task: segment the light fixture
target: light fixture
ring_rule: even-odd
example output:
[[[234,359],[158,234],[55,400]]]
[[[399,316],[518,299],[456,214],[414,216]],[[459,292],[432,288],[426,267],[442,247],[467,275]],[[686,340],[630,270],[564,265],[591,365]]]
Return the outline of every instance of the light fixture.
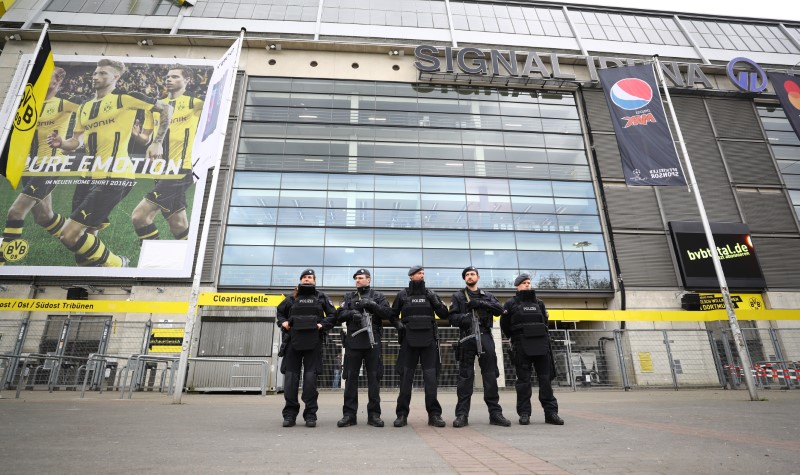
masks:
[[[86,285],[86,288],[91,291],[97,293],[103,293],[105,289],[97,287],[93,285]]]
[[[2,284],[0,284],[0,291],[5,292],[9,289],[8,288],[6,285]]]
[[[153,46],[154,42],[150,39],[144,39],[136,42],[140,46]]]
[[[7,36],[5,36],[5,40],[8,41],[19,41],[21,40],[21,36],[20,35],[15,33]]]
[[[280,51],[281,49],[281,45],[277,43],[271,43],[267,45],[266,49],[272,51]]]
[[[403,56],[404,54],[405,53],[401,50],[393,49],[394,50],[390,50],[388,53],[389,56]]]

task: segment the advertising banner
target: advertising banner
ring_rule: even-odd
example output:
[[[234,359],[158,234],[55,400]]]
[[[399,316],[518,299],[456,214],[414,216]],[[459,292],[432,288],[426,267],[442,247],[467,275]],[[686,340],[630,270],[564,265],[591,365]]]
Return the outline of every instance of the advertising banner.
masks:
[[[747,225],[738,223],[710,223],[711,229],[726,281],[730,289],[765,289],[766,284]],[[696,290],[720,288],[713,264],[711,251],[702,226],[700,222],[668,222],[685,289]]]
[[[599,70],[598,74],[608,105],[619,148],[625,181],[629,185],[685,185],[686,183],[668,125],[652,65],[642,65],[611,68]]]
[[[777,73],[769,72],[768,76],[772,84],[781,105],[796,135],[800,138],[800,77],[782,73]]]
[[[56,56],[53,73],[18,190],[14,190],[4,181],[0,186],[0,202],[5,213],[0,214],[3,232],[0,256],[0,275],[104,276],[109,277],[190,277],[205,186],[205,170],[195,174],[192,165],[192,147],[216,60],[75,56]],[[193,174],[202,178],[195,182]]]

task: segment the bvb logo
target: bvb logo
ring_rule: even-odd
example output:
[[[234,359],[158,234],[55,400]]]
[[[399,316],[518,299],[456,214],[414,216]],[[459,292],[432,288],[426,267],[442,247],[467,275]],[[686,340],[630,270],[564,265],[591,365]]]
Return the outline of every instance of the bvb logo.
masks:
[[[23,239],[15,239],[11,241],[5,246],[4,255],[6,262],[15,262],[24,259],[27,254],[29,250],[29,245],[27,241]]]
[[[16,129],[24,132],[32,129],[37,124],[38,118],[38,113],[39,109],[36,104],[36,100],[33,93],[33,85],[29,83],[26,86],[22,99],[14,120],[14,126]]]

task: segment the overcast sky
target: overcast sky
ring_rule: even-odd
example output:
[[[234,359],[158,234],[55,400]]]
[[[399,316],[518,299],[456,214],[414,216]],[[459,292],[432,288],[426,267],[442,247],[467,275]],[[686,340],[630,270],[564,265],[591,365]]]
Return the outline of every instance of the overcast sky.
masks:
[[[584,0],[559,0],[565,3],[571,3],[587,5],[610,6],[649,10],[660,10],[674,12],[695,13],[779,20],[800,22],[800,2],[796,0],[729,0],[725,1],[715,0],[670,0],[659,2],[636,0],[604,0],[600,1]]]

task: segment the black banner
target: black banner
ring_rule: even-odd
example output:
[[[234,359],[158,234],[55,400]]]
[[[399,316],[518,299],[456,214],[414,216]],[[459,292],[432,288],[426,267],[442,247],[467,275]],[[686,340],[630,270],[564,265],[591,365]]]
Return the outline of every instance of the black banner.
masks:
[[[625,181],[629,185],[685,185],[686,183],[668,125],[652,65],[639,65],[598,70],[598,76],[606,97],[620,152]]]
[[[790,75],[782,73],[775,73],[771,72],[767,74],[781,105],[796,135],[800,138],[800,77]]]

